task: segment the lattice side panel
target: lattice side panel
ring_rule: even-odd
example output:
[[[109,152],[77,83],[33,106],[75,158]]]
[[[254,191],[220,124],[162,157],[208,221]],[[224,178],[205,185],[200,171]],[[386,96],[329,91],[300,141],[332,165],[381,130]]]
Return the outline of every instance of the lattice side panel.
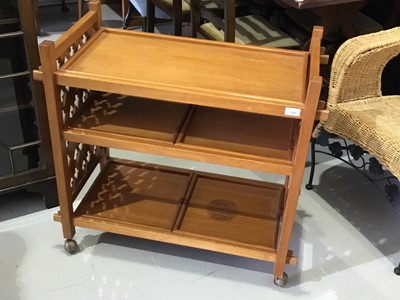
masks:
[[[84,144],[66,141],[65,143],[67,156],[68,170],[67,176],[73,200],[75,199],[98,163],[102,155],[106,153],[105,148]],[[58,89],[60,105],[60,112],[62,120],[63,127],[71,125],[84,109],[89,97],[92,92],[90,90],[64,86],[59,86]],[[92,28],[68,48],[56,61],[57,69],[61,68],[64,64],[74,56],[87,42],[95,32],[95,28]]]
[[[76,143],[67,141],[65,143],[67,150],[67,158],[69,173],[69,185],[71,190],[73,198],[74,200],[84,185],[94,169],[99,162],[101,157],[106,154],[105,148],[93,145],[89,145],[80,143]]]
[[[76,118],[84,108],[87,102],[89,97],[92,92],[90,90],[67,87],[60,87],[60,92],[61,110],[63,125],[67,126],[72,124]]]
[[[56,67],[57,71],[59,69],[70,59],[85,45],[96,32],[96,30],[93,26],[90,28],[80,37],[71,45],[60,55],[59,56],[56,61]]]
[[[71,123],[82,108],[84,103],[86,103],[89,96],[91,92],[90,90],[74,88],[65,86],[67,87],[59,87],[59,93],[61,104],[61,110],[63,125],[70,125]],[[94,27],[92,27],[87,31],[79,38],[67,49],[60,55],[56,61],[56,69],[59,69],[77,53],[88,41],[92,37],[96,31]]]

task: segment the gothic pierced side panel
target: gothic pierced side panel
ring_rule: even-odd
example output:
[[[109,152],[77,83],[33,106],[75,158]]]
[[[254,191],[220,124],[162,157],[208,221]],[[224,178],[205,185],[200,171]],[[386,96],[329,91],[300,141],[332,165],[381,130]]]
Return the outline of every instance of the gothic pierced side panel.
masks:
[[[67,141],[65,143],[67,150],[67,159],[69,171],[69,184],[74,199],[75,198],[85,183],[88,177],[96,166],[99,161],[100,157],[105,154],[105,148],[97,146],[71,142]]]
[[[76,116],[80,109],[87,100],[90,94],[90,90],[80,89],[69,87],[60,87],[59,92],[61,104],[61,110],[63,125],[70,125],[74,120],[74,116]],[[91,37],[95,34],[96,30],[93,26],[80,37],[61,54],[56,61],[56,69],[58,70],[78,52],[88,41]]]
[[[91,92],[90,90],[73,88],[69,87],[60,87],[60,99],[62,104],[61,109],[63,126],[67,126],[72,124],[76,117],[83,108],[85,103],[87,103],[89,96]]]
[[[93,27],[91,27],[80,37],[71,45],[60,55],[59,56],[56,61],[56,67],[57,71],[59,69],[81,49],[96,32],[96,29]]]
[[[69,184],[74,199],[75,198],[85,183],[88,177],[96,166],[99,161],[101,156],[105,155],[106,152],[104,148],[96,146],[66,141],[65,144],[66,146],[67,160],[69,172]],[[83,110],[86,103],[88,103],[88,98],[91,92],[89,90],[66,87],[60,87],[60,93],[61,109],[63,125],[66,126],[71,125],[77,117],[81,115],[81,111]]]
[[[66,160],[68,169],[67,176],[68,185],[74,200],[88,178],[99,162],[101,157],[106,154],[106,149],[102,147],[67,141],[65,141],[66,153]],[[64,86],[57,86],[56,88],[58,113],[61,121],[60,130],[72,125],[74,121],[84,109],[92,92],[90,90]],[[79,37],[64,51],[60,54],[54,63],[56,64],[56,70],[58,70],[83,48],[84,46],[97,31],[94,25]],[[60,51],[58,47],[56,51]]]

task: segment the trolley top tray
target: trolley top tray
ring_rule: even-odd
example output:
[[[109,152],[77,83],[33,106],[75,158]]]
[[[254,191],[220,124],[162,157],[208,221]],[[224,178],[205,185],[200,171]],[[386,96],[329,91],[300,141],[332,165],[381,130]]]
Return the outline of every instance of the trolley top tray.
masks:
[[[307,52],[237,45],[196,39],[159,35],[105,28],[100,28],[92,38],[67,62],[55,73],[56,84],[62,85],[163,100],[195,104],[283,116],[287,107],[299,109],[300,113],[296,117],[302,117],[301,110],[304,106],[308,60]]]

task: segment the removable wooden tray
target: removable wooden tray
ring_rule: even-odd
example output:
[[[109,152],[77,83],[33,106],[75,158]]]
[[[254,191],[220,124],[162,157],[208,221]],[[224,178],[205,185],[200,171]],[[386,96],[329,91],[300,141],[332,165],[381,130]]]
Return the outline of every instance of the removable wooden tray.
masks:
[[[284,116],[287,107],[299,109],[299,114],[296,118],[302,118],[305,100],[308,52],[269,48],[184,38],[107,28],[100,28],[87,44],[55,73],[55,81],[59,85],[131,95],[148,98],[225,108],[234,108],[252,112],[257,111],[261,113]]]
[[[283,201],[284,189],[282,185],[200,172],[193,172],[175,168],[135,162],[118,159],[111,159],[99,175],[73,215],[74,221],[81,226],[102,230],[118,224],[126,224],[131,236],[148,237],[135,229],[147,228],[156,234],[153,238],[185,245],[192,245],[195,238],[201,237],[207,245],[206,249],[215,250],[217,244],[234,245],[256,249],[266,249],[272,252],[276,250],[276,243]],[[55,214],[55,220],[61,221],[60,214]],[[230,249],[228,253],[237,253]]]
[[[277,159],[289,162],[292,158],[292,145],[293,127],[298,121],[293,119],[229,110],[206,107],[195,107],[176,143],[181,147],[206,151],[218,151],[226,155],[249,155],[263,159]]]
[[[214,163],[282,174],[290,174],[292,166],[293,142],[296,137],[299,120],[287,118],[208,107],[199,107],[186,104],[176,103],[105,93],[97,93],[90,96],[88,102],[77,114],[71,125],[67,126],[62,133],[64,139],[72,142],[89,144],[187,159],[212,162]]]
[[[115,94],[103,93],[95,93],[91,98],[91,102],[77,119],[71,127],[75,130],[75,133],[95,135],[98,133],[102,136],[106,135],[125,136],[125,138],[135,138],[146,139],[152,141],[166,142],[171,144],[174,143],[188,112],[190,105],[145,99]]]
[[[129,224],[134,225],[146,226],[159,229],[172,230],[175,221],[184,198],[190,179],[190,173],[172,168],[137,163],[121,160],[112,160],[99,176],[73,215],[77,218],[90,218],[96,220]]]
[[[220,243],[223,242],[275,249],[284,194],[284,189],[282,185],[251,181],[217,175],[199,174],[192,181],[192,189],[182,212],[175,231],[186,234],[212,239]]]

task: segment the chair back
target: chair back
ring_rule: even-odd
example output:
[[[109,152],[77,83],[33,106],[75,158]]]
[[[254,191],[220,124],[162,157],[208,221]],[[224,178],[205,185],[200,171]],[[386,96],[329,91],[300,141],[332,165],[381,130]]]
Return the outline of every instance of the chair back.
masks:
[[[389,61],[400,53],[400,26],[392,29],[356,37],[350,39],[343,43],[336,53],[333,60],[331,74],[329,90],[328,105],[333,105],[342,102],[346,102],[368,98],[382,96],[381,87],[381,78],[383,69]]]

